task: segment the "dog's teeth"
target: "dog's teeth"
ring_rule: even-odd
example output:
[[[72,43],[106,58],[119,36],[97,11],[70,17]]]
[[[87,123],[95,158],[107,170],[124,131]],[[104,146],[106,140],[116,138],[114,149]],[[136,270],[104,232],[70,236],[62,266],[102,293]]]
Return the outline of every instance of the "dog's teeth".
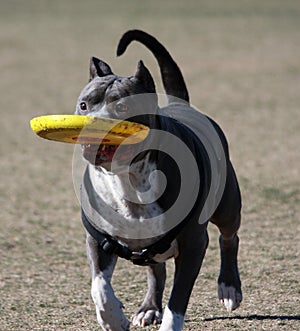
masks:
[[[105,147],[107,146],[103,145],[102,150],[103,151],[107,148]]]

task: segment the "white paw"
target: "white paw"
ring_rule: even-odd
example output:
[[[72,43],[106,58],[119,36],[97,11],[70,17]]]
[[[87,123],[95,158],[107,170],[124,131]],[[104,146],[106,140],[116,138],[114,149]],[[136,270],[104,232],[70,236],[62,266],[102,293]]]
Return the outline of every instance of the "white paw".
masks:
[[[93,280],[92,285],[91,294],[96,307],[97,319],[103,331],[125,331],[129,330],[129,322],[125,316],[122,310],[123,306],[121,302],[115,297],[113,290],[110,284],[103,278],[98,276]]]
[[[166,306],[163,316],[161,327],[160,326],[159,331],[181,331],[184,323],[184,316],[175,312],[170,310],[168,306]]]
[[[222,283],[218,285],[218,296],[221,303],[222,305],[223,303],[228,312],[231,312],[239,307],[242,300],[242,294],[235,289],[235,287],[231,286],[226,286],[225,283]]]
[[[143,311],[133,316],[132,321],[133,326],[139,326],[144,327],[152,324],[157,325],[155,324],[160,324],[162,320],[162,313],[158,312],[160,311],[152,310],[146,310],[148,311],[144,312]]]

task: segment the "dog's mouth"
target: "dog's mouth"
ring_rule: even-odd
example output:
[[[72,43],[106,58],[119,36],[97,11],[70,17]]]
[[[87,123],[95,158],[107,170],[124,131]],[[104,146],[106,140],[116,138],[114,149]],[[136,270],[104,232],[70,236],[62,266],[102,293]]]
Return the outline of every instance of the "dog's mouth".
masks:
[[[100,166],[106,163],[110,163],[114,160],[115,161],[125,161],[133,158],[134,152],[132,145],[102,145],[86,144],[82,145],[83,157],[93,165],[96,166]],[[115,154],[118,148],[119,150],[116,156]]]

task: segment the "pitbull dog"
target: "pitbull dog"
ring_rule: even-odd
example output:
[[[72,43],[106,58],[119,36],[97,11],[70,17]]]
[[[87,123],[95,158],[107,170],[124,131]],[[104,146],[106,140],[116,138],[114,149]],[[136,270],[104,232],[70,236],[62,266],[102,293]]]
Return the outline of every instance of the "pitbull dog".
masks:
[[[140,42],[150,49],[158,61],[165,90],[168,97],[168,106],[159,109],[154,82],[150,73],[141,60],[135,73],[132,77],[121,77],[114,74],[108,64],[94,57],[90,60],[90,81],[83,89],[78,99],[75,114],[131,120],[146,125],[151,129],[168,132],[180,139],[190,149],[199,169],[200,182],[195,180],[190,191],[197,189],[197,195],[194,205],[178,224],[164,231],[167,220],[166,212],[176,200],[183,184],[174,160],[166,152],[151,148],[142,150],[134,155],[132,146],[82,145],[83,156],[88,162],[84,177],[81,191],[82,207],[82,220],[87,232],[87,251],[92,277],[91,294],[96,307],[97,319],[103,330],[117,331],[128,330],[130,324],[123,312],[123,305],[115,296],[111,283],[112,274],[118,257],[123,257],[135,264],[147,266],[148,288],[144,301],[132,319],[133,326],[143,326],[161,323],[159,331],[177,331],[182,330],[185,314],[192,289],[202,263],[208,243],[207,224],[209,220],[221,230],[219,240],[221,260],[220,272],[218,280],[218,297],[229,312],[238,308],[242,300],[242,294],[237,259],[239,240],[237,233],[240,225],[241,195],[234,170],[230,161],[227,142],[222,131],[212,119],[207,118],[221,142],[224,153],[226,179],[220,200],[211,216],[204,222],[198,222],[213,178],[208,156],[202,142],[198,139],[190,128],[186,127],[175,118],[174,113],[187,118],[195,116],[195,126],[199,113],[190,106],[188,92],[180,70],[166,49],[155,38],[144,32],[134,29],[124,34],[118,45],[117,55],[123,54],[131,41],[135,40]],[[126,234],[126,228],[131,234],[130,221],[136,217],[144,227],[143,232],[151,234],[147,220],[154,216],[163,230],[154,236],[148,235],[137,238]],[[166,276],[165,261],[171,257],[175,259],[175,272],[172,292],[163,314],[162,299]],[[149,180],[149,174],[156,170],[160,170],[165,174],[166,184],[164,191],[157,199],[143,200],[141,193],[149,191],[149,187],[159,190],[160,179]],[[129,174],[125,174],[121,165],[133,155],[135,157],[130,161]],[[121,217],[122,232],[110,225]],[[132,103],[126,101],[126,96],[144,96]],[[112,168],[112,163],[116,163],[117,167]],[[155,139],[155,133],[149,139]],[[128,186],[134,186],[135,192]]]

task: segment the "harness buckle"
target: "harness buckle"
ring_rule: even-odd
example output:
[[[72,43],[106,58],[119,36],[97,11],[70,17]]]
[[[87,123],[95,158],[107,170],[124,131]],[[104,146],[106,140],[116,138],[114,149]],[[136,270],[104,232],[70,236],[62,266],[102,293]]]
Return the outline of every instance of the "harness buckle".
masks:
[[[144,249],[140,251],[133,251],[132,253],[132,257],[131,255],[132,260],[139,259],[143,257],[147,257],[148,258],[150,257],[148,253],[149,253],[147,249]]]
[[[157,264],[157,262],[152,259],[155,254],[154,254],[148,249],[144,249],[138,252],[135,252],[137,251],[132,252],[131,260],[133,264],[143,266]]]

